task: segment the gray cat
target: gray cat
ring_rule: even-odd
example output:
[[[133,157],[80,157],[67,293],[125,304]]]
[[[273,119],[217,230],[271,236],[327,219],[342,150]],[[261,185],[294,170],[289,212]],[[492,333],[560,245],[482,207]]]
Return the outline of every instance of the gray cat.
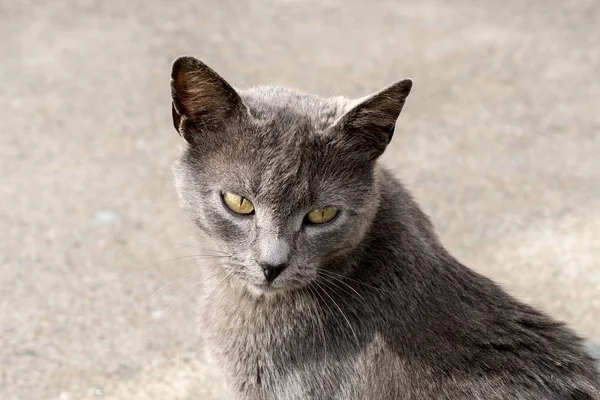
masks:
[[[376,162],[392,138],[396,122],[413,82],[404,79],[368,97],[353,101],[341,97],[326,99],[279,87],[260,87],[236,91],[214,71],[195,58],[183,57],[175,61],[172,72],[173,125],[188,143],[175,166],[176,184],[184,210],[198,227],[216,242],[223,254],[218,265],[211,268],[205,285],[202,318],[212,353],[219,359],[232,390],[242,399],[385,399],[600,399],[599,376],[592,357],[585,352],[581,339],[564,325],[509,296],[493,282],[462,265],[441,246],[429,220],[402,185]]]

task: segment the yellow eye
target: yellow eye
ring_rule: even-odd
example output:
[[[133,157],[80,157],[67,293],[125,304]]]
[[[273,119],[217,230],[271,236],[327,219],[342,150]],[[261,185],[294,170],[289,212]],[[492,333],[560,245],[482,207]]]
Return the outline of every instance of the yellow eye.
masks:
[[[324,208],[316,209],[307,214],[306,217],[309,222],[316,224],[320,224],[328,222],[332,220],[336,216],[338,211],[333,207],[328,207]]]
[[[249,214],[254,211],[254,207],[250,201],[244,197],[230,192],[223,193],[223,200],[227,207],[232,211],[239,214]]]

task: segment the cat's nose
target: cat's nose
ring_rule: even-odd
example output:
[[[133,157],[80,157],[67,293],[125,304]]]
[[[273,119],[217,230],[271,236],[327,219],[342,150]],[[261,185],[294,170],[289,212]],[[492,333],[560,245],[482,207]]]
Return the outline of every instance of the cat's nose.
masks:
[[[287,263],[283,263],[275,265],[272,264],[262,263],[259,265],[262,267],[266,280],[270,283],[274,281],[287,266]]]

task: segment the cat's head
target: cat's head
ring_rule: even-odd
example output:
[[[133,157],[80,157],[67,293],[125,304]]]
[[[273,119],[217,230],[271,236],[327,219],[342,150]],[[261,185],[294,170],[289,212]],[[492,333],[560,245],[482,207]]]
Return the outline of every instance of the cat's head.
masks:
[[[174,168],[177,187],[183,208],[195,224],[215,241],[227,256],[216,268],[224,268],[256,293],[298,288],[330,272],[327,267],[357,247],[367,231],[375,215],[379,202],[376,161],[391,140],[396,122],[413,82],[402,80],[370,96],[357,100],[338,98],[325,99],[282,88],[260,87],[237,91],[209,67],[194,58],[184,57],[175,61],[172,72],[173,123],[187,144]]]

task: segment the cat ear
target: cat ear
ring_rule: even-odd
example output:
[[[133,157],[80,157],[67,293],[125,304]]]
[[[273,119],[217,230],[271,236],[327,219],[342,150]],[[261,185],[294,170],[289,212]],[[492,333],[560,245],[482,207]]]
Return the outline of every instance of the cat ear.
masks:
[[[192,57],[180,57],[173,63],[171,77],[172,112],[174,127],[188,141],[193,140],[193,133],[188,130],[219,130],[229,119],[247,114],[247,109],[237,92],[221,77],[217,73],[200,61]]]
[[[348,143],[358,151],[366,152],[373,160],[381,155],[391,140],[395,129],[396,121],[400,114],[406,99],[410,92],[413,84],[411,79],[403,79],[369,96],[358,100],[352,104],[352,108],[335,123],[335,127],[342,130]]]

